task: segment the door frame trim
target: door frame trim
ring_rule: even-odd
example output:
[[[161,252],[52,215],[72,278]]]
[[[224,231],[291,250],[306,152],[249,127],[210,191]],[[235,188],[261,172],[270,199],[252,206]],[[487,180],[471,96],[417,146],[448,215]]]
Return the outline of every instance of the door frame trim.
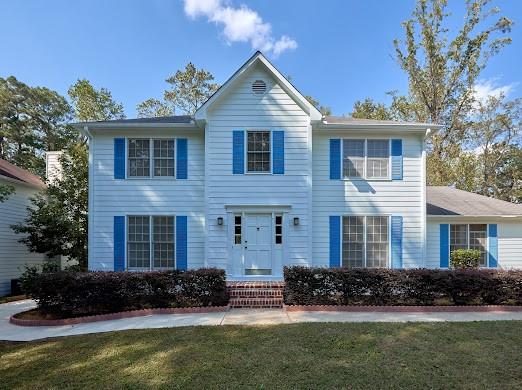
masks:
[[[230,272],[227,277],[236,279],[241,278],[253,280],[270,278],[279,280],[282,276],[283,264],[287,248],[289,225],[289,220],[288,216],[292,206],[286,206],[254,205],[249,206],[226,206],[228,227],[227,232],[227,243],[229,263],[227,267]],[[246,214],[263,214],[271,216],[271,234],[270,243],[271,247],[272,271],[272,275],[245,275],[245,257],[244,240],[246,232],[245,221]],[[239,214],[242,216],[242,238],[241,249],[234,243],[234,216]],[[283,215],[283,239],[282,244],[275,244],[275,215]],[[280,260],[276,261],[276,251],[280,251]],[[238,255],[241,259],[236,259]]]

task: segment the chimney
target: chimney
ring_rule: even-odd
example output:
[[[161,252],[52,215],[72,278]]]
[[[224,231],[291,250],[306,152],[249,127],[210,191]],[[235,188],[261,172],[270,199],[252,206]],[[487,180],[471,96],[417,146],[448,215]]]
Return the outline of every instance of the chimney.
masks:
[[[61,151],[51,151],[46,153],[46,177],[48,183],[52,183],[56,180],[61,178],[62,171],[61,166],[59,159],[63,152]]]

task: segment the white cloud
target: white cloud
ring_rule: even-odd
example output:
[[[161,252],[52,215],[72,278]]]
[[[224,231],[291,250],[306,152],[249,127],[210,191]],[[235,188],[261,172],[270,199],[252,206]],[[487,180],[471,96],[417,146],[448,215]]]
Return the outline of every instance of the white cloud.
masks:
[[[223,35],[228,44],[236,42],[250,42],[253,49],[263,51],[276,57],[287,50],[295,49],[298,46],[296,41],[286,35],[284,35],[276,41],[272,34],[272,27],[270,23],[264,21],[257,12],[244,5],[237,7],[230,6],[222,0],[184,0],[184,10],[187,16],[193,19],[200,17],[206,17],[208,21],[223,27]]]
[[[475,98],[479,101],[484,103],[490,97],[497,97],[503,96],[507,97],[515,88],[516,84],[510,84],[502,86],[498,86],[497,79],[490,79],[486,80],[481,80],[476,84],[474,88],[474,92]]]

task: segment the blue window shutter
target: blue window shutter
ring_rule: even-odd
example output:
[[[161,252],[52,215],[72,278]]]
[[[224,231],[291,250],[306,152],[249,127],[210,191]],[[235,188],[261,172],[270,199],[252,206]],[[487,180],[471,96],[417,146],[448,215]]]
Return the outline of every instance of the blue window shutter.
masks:
[[[391,171],[392,175],[392,180],[403,180],[403,154],[402,139],[394,139],[390,142],[392,142],[392,167]]]
[[[115,138],[114,141],[114,179],[125,179],[125,164],[126,160],[125,155],[125,138]]]
[[[341,139],[330,139],[330,179],[335,180],[341,180]]]
[[[240,130],[234,130],[233,133],[233,174],[244,174],[244,131]]]
[[[403,235],[403,216],[391,216],[391,233],[392,255],[392,268],[397,269],[403,267],[403,253],[402,249]]]
[[[176,142],[177,144],[177,149],[176,153],[177,157],[176,162],[176,179],[187,179],[188,175],[188,156],[187,139],[182,138],[178,138]]]
[[[488,265],[490,268],[494,268],[498,267],[498,237],[497,224],[489,224],[488,227]]]
[[[449,248],[449,224],[440,224],[440,268],[448,268],[449,266],[450,255]]]
[[[187,216],[176,216],[176,268],[179,270],[187,270],[187,259],[188,255],[187,248]]]
[[[114,242],[114,263],[113,265],[114,271],[123,271],[125,268],[125,216],[114,216],[113,232]]]
[[[330,216],[329,219],[329,266],[332,268],[341,266],[341,216]]]
[[[284,131],[272,131],[273,143],[273,174],[284,174],[284,167],[285,163],[284,154]]]

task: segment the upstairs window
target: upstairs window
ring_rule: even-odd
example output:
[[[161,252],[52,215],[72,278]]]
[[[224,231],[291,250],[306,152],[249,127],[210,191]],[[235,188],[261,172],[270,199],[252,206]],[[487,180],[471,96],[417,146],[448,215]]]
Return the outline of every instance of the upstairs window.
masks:
[[[270,136],[270,131],[248,131],[247,136],[247,172],[254,173],[271,173],[271,159]]]
[[[167,176],[174,177],[174,153],[175,141],[172,139],[155,139],[154,142],[154,176]]]
[[[343,166],[343,177],[346,179],[390,179],[390,141],[385,139],[344,139],[342,144]]]
[[[175,139],[128,139],[128,177],[175,177]]]
[[[150,174],[150,139],[128,139],[128,152],[129,176],[134,177],[148,177]]]

